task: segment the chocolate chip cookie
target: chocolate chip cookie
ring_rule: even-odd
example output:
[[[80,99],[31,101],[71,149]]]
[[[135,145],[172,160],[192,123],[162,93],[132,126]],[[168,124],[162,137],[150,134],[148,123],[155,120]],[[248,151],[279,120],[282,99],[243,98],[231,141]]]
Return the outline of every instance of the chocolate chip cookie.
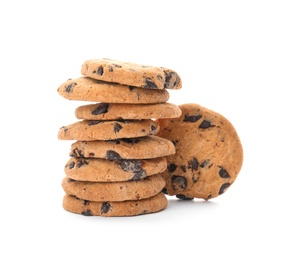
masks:
[[[84,181],[105,182],[125,181],[132,180],[142,179],[149,176],[165,171],[167,166],[166,158],[162,157],[150,159],[126,160],[113,160],[93,158],[92,159],[71,157],[66,164],[64,170],[67,177],[76,180]]]
[[[88,77],[82,77],[75,79],[70,79],[65,82],[59,86],[57,90],[60,95],[66,99],[71,100],[86,101],[95,102],[118,103],[135,103],[139,104],[160,103],[168,101],[169,97],[169,92],[165,89],[146,89],[130,86],[118,84],[109,83],[92,79]]]
[[[216,197],[224,193],[235,181],[241,169],[243,160],[243,150],[241,142],[237,133],[234,127],[229,120],[222,115],[216,112],[196,104],[184,104],[179,106],[182,111],[182,115],[178,118],[172,119],[158,119],[157,121],[160,125],[160,130],[158,136],[172,141],[175,146],[176,153],[167,157],[167,170],[161,174],[166,181],[164,192],[169,195],[175,195],[179,198],[184,199],[202,198],[206,200]]]
[[[119,61],[108,59],[91,59],[93,60],[88,60],[83,63],[81,70],[82,75],[88,76],[88,77],[108,82],[112,82],[121,84],[125,85],[134,86],[141,88],[152,89],[180,89],[182,86],[182,81],[178,73],[173,70],[167,68],[150,66],[144,65],[128,62]]]

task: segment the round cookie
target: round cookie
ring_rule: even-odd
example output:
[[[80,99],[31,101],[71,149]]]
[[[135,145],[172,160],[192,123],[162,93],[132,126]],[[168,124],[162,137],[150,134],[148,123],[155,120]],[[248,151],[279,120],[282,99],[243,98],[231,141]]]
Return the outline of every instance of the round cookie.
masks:
[[[71,146],[71,150],[69,155],[73,157],[92,158],[100,158],[112,160],[127,159],[147,159],[161,157],[173,154],[175,153],[175,147],[173,143],[167,139],[156,136],[145,136],[147,137],[133,138],[125,138],[116,140],[104,141],[100,140],[94,141],[78,141],[74,142]]]
[[[176,153],[167,157],[167,170],[161,174],[166,181],[164,192],[169,195],[175,195],[181,199],[185,199],[202,198],[206,200],[216,197],[222,194],[232,185],[241,169],[243,160],[243,149],[238,135],[234,127],[225,117],[218,113],[196,104],[184,104],[179,106],[182,111],[182,115],[176,119],[158,119],[157,121],[160,125],[160,129],[158,136],[171,140],[175,145]]]
[[[95,120],[116,120],[120,118],[123,119],[143,119],[166,118],[176,118],[181,115],[181,111],[178,105],[173,104],[169,103],[147,104],[129,104],[107,103],[98,103],[96,104],[89,104],[77,107],[75,111],[75,115],[78,119]]]
[[[95,102],[118,103],[136,103],[140,104],[161,103],[165,102],[169,100],[169,92],[165,89],[160,90],[144,89],[131,86],[124,85],[104,82],[96,80],[86,77],[81,77],[76,79],[70,79],[65,82],[59,86],[57,90],[60,95],[66,99],[71,100],[86,101]]]
[[[124,181],[142,179],[149,176],[165,171],[167,166],[166,157],[161,157],[152,159],[134,160],[116,160],[98,159],[94,158],[90,159],[82,158],[77,158],[73,157],[68,160],[65,166],[64,170],[67,177],[75,180],[84,181],[105,182],[109,182]]]
[[[159,125],[155,121],[148,119],[142,120],[121,120],[113,121],[91,120],[85,120],[79,121],[74,123],[60,128],[58,134],[58,140],[81,140],[85,141],[96,140],[112,140],[122,138],[132,138],[145,136],[150,135],[154,135],[157,133]]]
[[[74,196],[68,195],[64,195],[63,202],[63,208],[68,211],[73,213],[80,214],[87,216],[94,216],[113,217],[130,216],[134,216],[158,212],[166,208],[168,204],[168,201],[165,195],[161,192],[156,195],[152,197],[145,199],[135,201],[133,200],[118,202],[98,202],[79,199]]]
[[[154,174],[156,175],[149,176],[143,179],[127,181],[119,182],[98,182],[76,181],[67,177],[63,177],[62,186],[66,194],[72,195],[82,199],[94,201],[114,201],[137,200],[151,197],[162,191],[165,185],[165,180],[158,174]]]
[[[182,86],[182,82],[180,76],[173,70],[161,67],[148,66],[129,62],[125,62],[108,59],[91,59],[93,60],[88,60],[83,63],[81,70],[82,75],[88,76],[88,77],[108,82],[113,82],[126,85],[134,86],[142,88],[153,89],[180,89]]]

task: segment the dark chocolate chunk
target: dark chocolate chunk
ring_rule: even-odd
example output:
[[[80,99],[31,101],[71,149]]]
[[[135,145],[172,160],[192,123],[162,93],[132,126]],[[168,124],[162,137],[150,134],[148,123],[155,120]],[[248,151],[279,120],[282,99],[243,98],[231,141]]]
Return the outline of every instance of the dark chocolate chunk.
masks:
[[[164,89],[165,88],[172,88],[176,86],[177,85],[178,77],[177,73],[176,73],[172,71],[170,72],[164,71],[166,76],[165,79]]]
[[[143,87],[145,88],[152,89],[157,89],[158,88],[154,82],[153,83],[152,79],[148,78],[147,77],[145,83],[147,84]]]
[[[176,170],[177,166],[174,164],[169,164],[168,167],[167,167],[169,172],[173,172]]]
[[[70,83],[66,88],[65,91],[68,93],[72,92],[75,85],[76,87],[77,83],[73,82],[74,83]]]
[[[88,122],[89,127],[90,126],[99,124],[103,122],[102,120],[92,120]]]
[[[108,66],[108,68],[109,72],[113,72],[113,67],[112,66]]]
[[[156,131],[157,128],[155,127],[157,126],[151,125],[151,131]]]
[[[167,189],[165,188],[163,188],[162,191],[164,194],[168,194]]]
[[[88,161],[84,159],[82,159],[78,162],[77,167],[78,168],[79,168],[83,166],[84,165],[88,165]]]
[[[93,115],[98,115],[103,114],[108,112],[109,104],[107,103],[102,103],[98,105],[99,106],[90,113]]]
[[[205,129],[211,127],[213,127],[213,125],[211,125],[211,122],[207,120],[204,120],[199,126],[199,128]]]
[[[122,66],[118,64],[112,64],[117,68],[122,68]]]
[[[101,208],[101,213],[105,214],[106,213],[111,209],[111,204],[108,202],[103,202]]]
[[[93,215],[92,211],[88,209],[88,210],[81,212],[82,215],[87,216],[93,216]]]
[[[106,153],[106,158],[110,160],[117,160],[121,159],[121,157],[117,152],[110,150],[109,149]]]
[[[181,165],[180,167],[183,172],[186,172],[186,166],[185,165]]]
[[[230,176],[227,171],[227,170],[222,167],[220,167],[219,174],[220,177],[223,178],[230,178]]]
[[[81,200],[82,204],[85,206],[90,204],[90,201],[88,200],[83,200],[85,199]]]
[[[188,168],[192,170],[198,170],[199,163],[197,159],[195,158],[191,159],[193,160],[188,161]]]
[[[199,120],[202,116],[203,115],[185,115],[184,118],[183,122],[195,122]]]
[[[185,178],[182,176],[175,176],[175,175],[171,177],[172,186],[174,190],[178,190],[183,191],[187,186],[187,182],[186,178]]]
[[[115,123],[114,126],[114,133],[118,133],[122,128],[122,127],[119,123]]]
[[[69,154],[73,157],[80,157],[84,158],[84,154],[81,149],[80,151],[78,148],[74,148],[76,149],[73,149],[71,154]]]
[[[95,155],[95,154],[91,152],[90,154],[89,152],[89,157],[94,157]]]
[[[134,175],[132,179],[135,180],[146,177],[146,172],[143,170],[142,165],[140,160],[121,160],[119,163],[119,164],[122,169],[123,170],[127,172],[131,172],[135,174]]]
[[[224,193],[226,190],[231,184],[229,183],[225,183],[220,187],[218,195],[219,194],[220,195]]]
[[[101,66],[99,66],[96,72],[97,75],[102,76],[104,72],[103,67]]]
[[[178,194],[175,196],[179,199],[184,200],[192,200],[195,198],[191,197],[187,197],[186,195],[182,194]]]
[[[204,161],[200,164],[200,167],[203,168],[208,164],[210,160],[206,160]]]
[[[72,161],[69,165],[67,165],[69,169],[71,169],[75,166],[75,162]]]

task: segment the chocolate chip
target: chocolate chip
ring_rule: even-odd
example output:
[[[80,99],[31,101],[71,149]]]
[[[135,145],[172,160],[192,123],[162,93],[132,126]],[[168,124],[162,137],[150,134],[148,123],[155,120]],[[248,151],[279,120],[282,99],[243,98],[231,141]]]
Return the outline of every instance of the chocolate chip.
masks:
[[[118,64],[112,64],[117,68],[122,68],[122,66]]]
[[[93,216],[93,215],[92,211],[88,209],[88,210],[81,212],[82,215],[87,216]]]
[[[175,196],[179,199],[184,200],[192,200],[195,198],[191,197],[187,197],[186,195],[182,194],[178,194]]]
[[[67,165],[69,169],[71,169],[75,166],[75,162],[72,162],[68,165]]]
[[[74,86],[78,85],[76,84],[78,83],[73,83],[75,82],[71,83],[66,87],[65,92],[69,93],[73,91]]]
[[[176,73],[172,71],[170,72],[164,71],[166,76],[165,79],[164,89],[165,88],[172,88],[176,86],[177,85],[178,77],[177,73]]]
[[[88,161],[84,159],[82,159],[78,162],[77,167],[78,168],[79,168],[83,166],[84,165],[88,165]]]
[[[84,154],[81,149],[80,151],[78,148],[74,148],[76,149],[73,149],[71,154],[70,155],[70,156],[75,157],[80,157],[84,158]]]
[[[91,126],[99,124],[103,122],[104,121],[98,120],[92,120],[88,122],[88,125]]]
[[[152,89],[157,89],[158,88],[154,82],[153,83],[152,79],[148,78],[147,77],[145,83],[147,84],[143,87],[145,88]]]
[[[104,214],[108,212],[111,208],[111,204],[108,202],[103,202],[101,208],[101,213]]]
[[[109,72],[113,72],[113,67],[112,66],[108,66],[108,68]]]
[[[222,167],[220,167],[219,174],[220,177],[223,178],[230,178],[230,176],[227,171],[227,170]]]
[[[162,191],[164,194],[168,194],[167,189],[165,188],[163,188]]]
[[[181,165],[180,167],[182,171],[186,173],[186,166],[185,165]]]
[[[199,163],[197,159],[195,158],[191,159],[193,160],[188,161],[188,168],[194,170],[198,170]]]
[[[211,127],[213,127],[213,125],[211,125],[211,122],[207,120],[204,120],[199,126],[199,128],[205,129]]]
[[[182,176],[175,176],[175,175],[171,177],[172,186],[174,190],[178,190],[183,191],[187,186],[187,182],[186,178],[185,178]]]
[[[103,67],[101,66],[99,66],[96,72],[96,74],[99,74],[97,75],[102,76],[104,72]]]
[[[102,104],[98,105],[99,106],[90,113],[93,115],[99,115],[105,113],[109,112],[108,111],[109,105],[108,103],[100,103]]]
[[[94,157],[95,155],[92,151],[90,154],[89,152],[89,157]]]
[[[219,195],[223,194],[230,185],[230,183],[225,183],[220,187],[218,195],[219,193]]]
[[[108,150],[106,153],[106,158],[110,160],[117,160],[121,159],[120,155],[116,152],[111,150]]]
[[[167,167],[169,172],[173,172],[176,170],[177,166],[174,164],[169,164],[168,167]]]
[[[203,168],[208,164],[210,160],[206,160],[204,161],[200,164],[200,167]]]
[[[151,131],[156,131],[157,128],[155,127],[157,126],[151,125]]]
[[[139,160],[122,160],[118,162],[120,163],[119,164],[121,168],[121,169],[127,172],[131,172],[135,174],[134,175],[132,179],[135,180],[146,177],[146,172],[143,170],[141,161]]]
[[[122,126],[120,124],[116,123],[114,125],[114,133],[118,133],[122,128]]]
[[[184,118],[183,122],[195,122],[199,120],[202,116],[203,115],[185,115]]]
[[[88,200],[83,200],[81,201],[84,206],[91,204],[90,203],[90,201]]]

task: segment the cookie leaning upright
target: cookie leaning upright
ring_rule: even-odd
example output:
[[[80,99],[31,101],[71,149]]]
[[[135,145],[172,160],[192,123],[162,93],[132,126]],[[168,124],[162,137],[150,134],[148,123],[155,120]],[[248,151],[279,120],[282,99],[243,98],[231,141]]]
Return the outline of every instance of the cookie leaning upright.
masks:
[[[182,86],[182,82],[180,76],[176,72],[172,70],[167,68],[142,65],[134,63],[128,62],[124,62],[108,59],[92,59],[84,62],[81,69],[82,74],[91,78],[108,82],[112,82],[132,86],[149,89],[180,89]]]

